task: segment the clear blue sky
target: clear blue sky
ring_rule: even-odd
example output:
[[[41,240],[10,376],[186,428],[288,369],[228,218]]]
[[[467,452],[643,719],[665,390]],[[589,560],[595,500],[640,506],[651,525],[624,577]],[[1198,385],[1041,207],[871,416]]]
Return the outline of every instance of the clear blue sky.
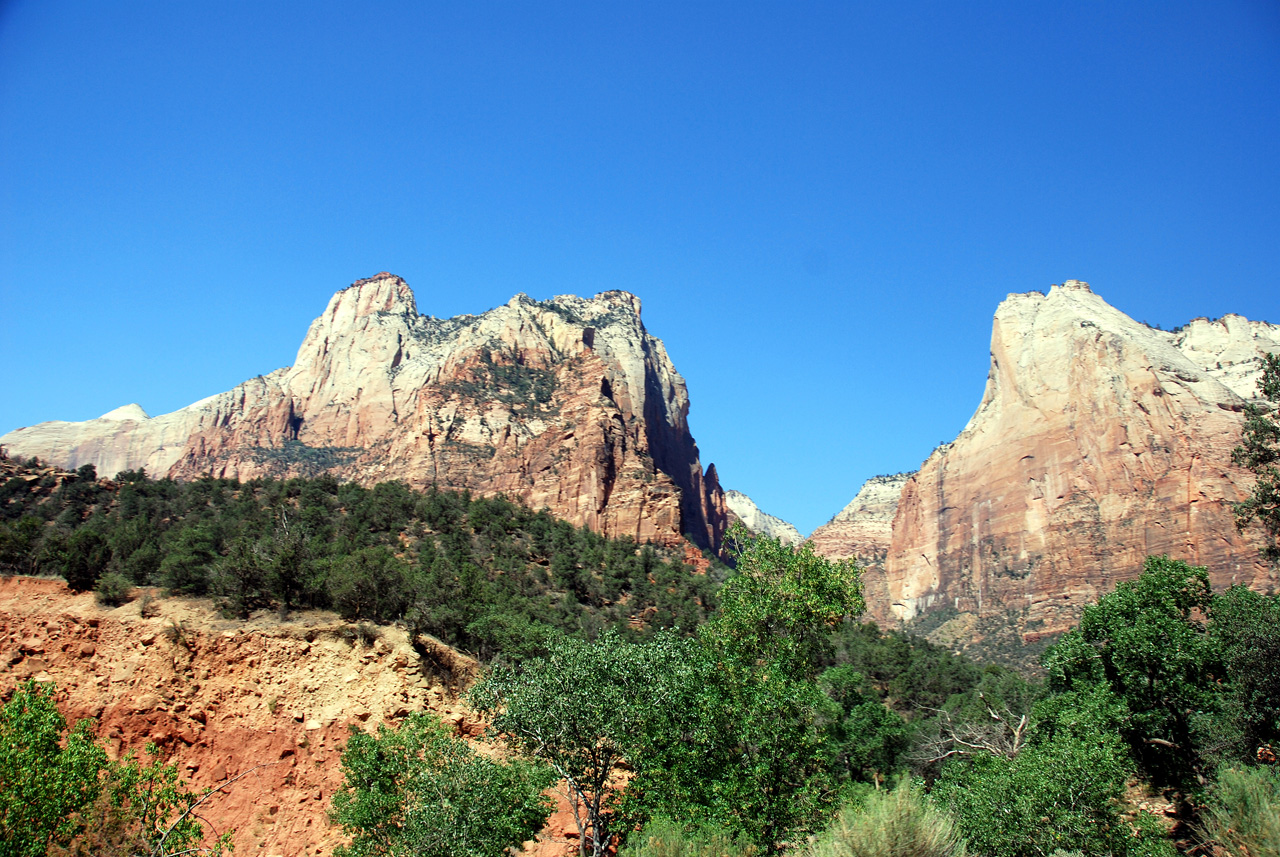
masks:
[[[623,287],[642,296],[647,327],[664,340],[692,395],[691,423],[704,463],[715,462],[724,480],[807,532],[836,513],[870,475],[916,468],[938,442],[952,439],[976,408],[986,377],[991,316],[1002,297],[1078,277],[1130,316],[1165,326],[1229,312],[1280,322],[1280,5],[1271,0],[1201,2],[549,3],[0,2],[0,357],[5,369],[0,432],[49,419],[88,419],[132,400],[158,415],[291,362],[306,328],[337,288],[384,269],[407,278],[423,311],[440,317],[492,308],[521,290],[537,298]]]

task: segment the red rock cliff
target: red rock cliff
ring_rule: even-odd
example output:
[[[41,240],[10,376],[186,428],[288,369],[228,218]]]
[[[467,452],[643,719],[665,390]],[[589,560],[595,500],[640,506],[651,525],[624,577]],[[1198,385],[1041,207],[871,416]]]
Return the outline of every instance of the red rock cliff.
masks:
[[[170,414],[150,418],[134,405],[84,423],[47,423],[13,432],[0,439],[14,456],[36,456],[66,468],[92,462],[103,475],[144,466],[150,473],[189,478],[205,474],[243,478],[328,473],[366,483],[399,478],[419,487],[433,484],[485,494],[501,493],[603,533],[672,543],[686,533],[699,546],[718,549],[726,514],[722,492],[711,468],[705,475],[687,421],[689,402],[685,383],[660,342],[641,323],[639,298],[622,291],[603,292],[590,300],[566,295],[541,303],[522,295],[482,315],[440,319],[418,314],[412,291],[402,279],[383,273],[338,292],[307,333],[294,364]]]
[[[1236,533],[1230,507],[1248,488],[1251,478],[1230,464],[1230,450],[1239,442],[1243,403],[1255,391],[1261,351],[1280,351],[1280,328],[1234,316],[1215,322],[1197,320],[1175,334],[1152,329],[1112,308],[1080,282],[1071,281],[1048,292],[1010,295],[996,312],[991,345],[991,367],[982,403],[956,441],[936,451],[902,489],[884,562],[888,602],[869,605],[876,618],[908,620],[943,606],[978,615],[1019,614],[1022,622],[1046,632],[1065,630],[1078,618],[1080,607],[1111,590],[1116,581],[1136,577],[1147,554],[1165,554],[1208,567],[1215,585],[1245,584],[1265,591],[1276,588],[1276,573],[1261,559],[1253,537]]]

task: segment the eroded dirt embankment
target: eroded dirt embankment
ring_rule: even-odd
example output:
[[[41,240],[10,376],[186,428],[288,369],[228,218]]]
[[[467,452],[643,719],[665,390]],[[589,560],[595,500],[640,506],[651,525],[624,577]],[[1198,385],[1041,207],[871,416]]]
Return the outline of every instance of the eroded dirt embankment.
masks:
[[[351,635],[351,627],[329,612],[308,612],[284,621],[267,614],[244,622],[220,619],[207,601],[165,597],[152,602],[157,614],[143,618],[138,600],[116,608],[98,606],[92,594],[72,594],[60,580],[0,577],[0,695],[30,677],[57,685],[59,706],[70,721],[89,716],[99,720],[98,733],[114,756],[140,751],[150,741],[195,789],[209,788],[249,772],[203,805],[201,814],[219,831],[235,828],[236,854],[288,857],[331,853],[343,836],[326,818],[330,797],[342,781],[338,759],[351,725],[371,732],[380,723],[396,723],[412,711],[431,710],[463,734],[479,734],[478,724],[450,689],[447,676],[424,664],[401,628],[380,628],[378,638],[366,643]]]

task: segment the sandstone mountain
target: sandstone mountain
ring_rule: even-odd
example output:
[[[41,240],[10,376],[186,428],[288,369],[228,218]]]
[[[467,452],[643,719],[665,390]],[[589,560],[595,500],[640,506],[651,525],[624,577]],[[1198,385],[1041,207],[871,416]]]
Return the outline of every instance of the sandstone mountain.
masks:
[[[1240,583],[1268,592],[1277,586],[1276,572],[1261,558],[1254,535],[1236,532],[1230,508],[1248,489],[1251,477],[1230,464],[1230,451],[1240,440],[1243,404],[1255,396],[1263,352],[1280,352],[1280,327],[1232,315],[1213,321],[1199,318],[1173,333],[1153,329],[1112,308],[1080,281],[1069,281],[1047,292],[1010,295],[996,311],[991,344],[991,367],[981,405],[955,442],[940,447],[902,487],[895,503],[887,496],[844,520],[847,510],[813,536],[832,555],[855,555],[878,561],[868,583],[884,575],[880,599],[869,585],[871,614],[883,621],[909,621],[943,608],[968,620],[1000,616],[1015,623],[1023,641],[1067,629],[1078,617],[1080,608],[1139,572],[1145,555],[1164,554],[1208,567],[1216,587]],[[887,541],[883,521],[892,505],[897,506]]]
[[[814,530],[809,539],[818,553],[836,559],[855,558],[864,566],[882,566],[887,554],[893,522],[902,488],[915,473],[900,473],[873,477],[864,484],[854,498],[827,523]]]
[[[674,543],[685,534],[701,547],[717,549],[726,521],[725,501],[712,464],[704,474],[687,421],[689,402],[685,383],[660,342],[641,323],[639,298],[622,291],[603,292],[591,300],[565,295],[541,303],[523,295],[483,314],[440,319],[418,313],[412,291],[402,279],[383,272],[337,293],[307,333],[294,364],[154,419],[132,404],[87,422],[49,422],[0,436],[0,443],[15,457],[36,456],[62,468],[93,464],[102,475],[144,468],[152,475],[254,477],[328,474],[365,483],[401,479],[416,487],[435,485],[489,495],[501,493],[608,535]]]
[[[795,526],[786,521],[762,511],[748,495],[735,490],[726,490],[725,501],[729,511],[741,521],[746,528],[755,533],[778,539],[784,544],[793,545],[802,541],[802,536]]]

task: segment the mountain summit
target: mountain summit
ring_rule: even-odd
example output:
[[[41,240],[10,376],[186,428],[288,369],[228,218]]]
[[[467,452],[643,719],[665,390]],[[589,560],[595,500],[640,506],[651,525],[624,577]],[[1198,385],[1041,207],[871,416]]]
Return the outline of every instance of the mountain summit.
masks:
[[[514,498],[605,534],[671,542],[685,534],[701,547],[718,549],[726,518],[723,494],[710,467],[705,474],[687,422],[689,403],[685,381],[673,366],[661,341],[644,330],[640,299],[623,291],[606,291],[590,299],[563,295],[541,303],[521,294],[487,313],[439,319],[419,314],[412,290],[402,278],[383,272],[337,292],[310,327],[293,364],[171,413],[150,418],[135,404],[85,422],[47,422],[0,437],[12,456],[37,456],[63,468],[93,463],[101,474],[144,468],[151,474],[190,479],[204,474],[242,478],[328,474],[365,483],[399,479],[418,487],[433,485]]]
[[[1215,587],[1243,584],[1266,592],[1277,587],[1276,572],[1262,559],[1253,535],[1236,532],[1230,505],[1248,492],[1252,477],[1231,465],[1230,452],[1240,440],[1244,404],[1255,397],[1264,353],[1280,353],[1280,327],[1230,314],[1218,320],[1197,319],[1172,332],[1154,329],[1113,308],[1081,281],[1070,280],[1047,291],[1009,295],[996,311],[992,330],[990,370],[980,405],[956,440],[937,449],[914,475],[901,479],[892,506],[881,502],[860,532],[872,538],[842,538],[837,523],[848,529],[868,514],[855,509],[812,537],[827,555],[858,555],[873,565],[867,576],[869,609],[878,619],[908,621],[933,611],[1013,619],[1026,638],[1067,629],[1078,618],[1081,607],[1111,590],[1117,581],[1138,577],[1146,555],[1167,555],[1209,568]]]

